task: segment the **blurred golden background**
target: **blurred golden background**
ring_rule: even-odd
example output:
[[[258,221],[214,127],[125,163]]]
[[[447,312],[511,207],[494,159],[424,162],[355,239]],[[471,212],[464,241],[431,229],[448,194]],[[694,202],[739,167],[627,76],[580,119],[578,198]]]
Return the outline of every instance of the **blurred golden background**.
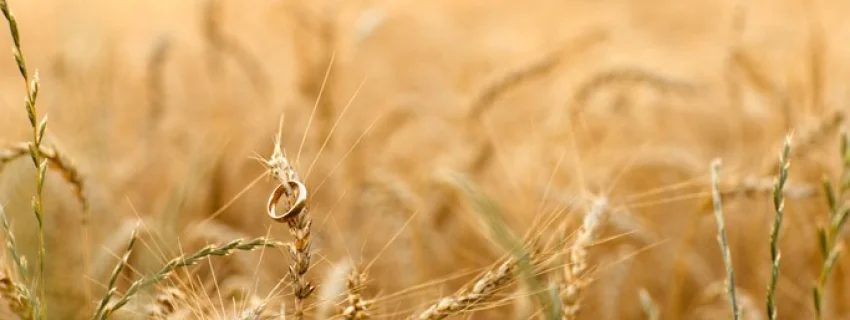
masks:
[[[97,305],[136,225],[140,237],[116,285],[120,293],[176,256],[235,239],[263,236],[291,242],[287,227],[268,218],[264,206],[275,185],[261,160],[270,156],[280,126],[284,150],[310,191],[313,260],[308,276],[319,287],[307,303],[306,318],[346,317],[346,274],[353,268],[367,268],[364,292],[372,319],[417,317],[433,303],[469,285],[510,254],[475,194],[487,194],[509,231],[539,248],[534,278],[555,287],[552,301],[565,300],[563,270],[578,262],[569,259],[595,205],[604,205],[604,219],[593,233],[580,283],[580,319],[651,319],[655,309],[661,319],[715,319],[732,317],[723,286],[726,275],[712,212],[709,163],[715,158],[723,159],[720,184],[738,296],[744,319],[767,319],[764,300],[772,268],[768,240],[775,213],[771,193],[785,134],[794,131],[784,224],[781,231],[782,266],[776,296],[780,319],[815,318],[812,290],[824,265],[816,231],[831,218],[820,184],[824,175],[838,182],[843,166],[838,142],[850,93],[849,3],[838,1],[348,1],[180,1],[8,0],[20,26],[22,48],[30,71],[39,73],[38,113],[50,115],[45,142],[65,154],[79,171],[90,208],[85,212],[60,174],[49,172],[44,193],[47,300],[50,319],[88,318]],[[121,319],[283,319],[293,305],[287,269],[291,261],[287,249],[267,249],[204,260],[143,291],[114,317]],[[36,267],[38,239],[30,201],[35,188],[33,165],[26,157],[0,164],[0,200],[29,267]],[[478,319],[527,319],[547,316],[536,289],[516,279],[455,317]],[[24,104],[25,89],[11,51],[1,51],[0,146],[32,140]],[[839,255],[825,292],[823,319],[848,318],[848,257]],[[238,318],[258,303],[263,302],[263,316]],[[8,31],[1,32],[0,48],[13,48]],[[163,308],[163,293],[182,292]],[[843,233],[837,232],[835,247],[843,246]]]

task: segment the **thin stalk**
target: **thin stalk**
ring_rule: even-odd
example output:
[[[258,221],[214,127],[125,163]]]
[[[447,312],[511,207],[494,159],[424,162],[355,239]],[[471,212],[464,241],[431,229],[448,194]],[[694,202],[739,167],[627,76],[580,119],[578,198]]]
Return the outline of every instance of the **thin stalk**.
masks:
[[[717,222],[718,232],[718,237],[724,261],[727,276],[727,280],[726,284],[732,310],[734,320],[740,319],[740,310],[737,302],[735,280],[730,251],[728,243],[723,215],[721,195],[720,191],[719,174],[721,166],[721,161],[717,159],[711,163],[712,183],[712,194],[714,210],[714,214]]]

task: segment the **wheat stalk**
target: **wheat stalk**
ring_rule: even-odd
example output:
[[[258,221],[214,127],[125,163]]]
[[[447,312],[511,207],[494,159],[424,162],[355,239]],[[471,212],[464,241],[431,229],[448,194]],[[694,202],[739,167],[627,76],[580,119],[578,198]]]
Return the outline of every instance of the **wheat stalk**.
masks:
[[[740,316],[740,312],[736,295],[736,291],[735,280],[730,251],[727,239],[722,207],[722,202],[720,188],[720,180],[719,176],[721,165],[720,159],[716,159],[711,163],[712,183],[712,194],[715,218],[717,223],[718,233],[718,239],[721,249],[727,276],[727,281],[726,285],[734,319],[738,320]]]
[[[829,210],[827,226],[818,228],[819,246],[823,261],[819,276],[813,289],[813,298],[816,314],[816,319],[823,319],[824,293],[828,279],[844,248],[838,238],[850,216],[850,206],[846,201],[842,201],[850,187],[850,139],[846,133],[841,137],[840,153],[842,164],[842,171],[837,192],[829,179],[825,178],[823,184]]]
[[[38,111],[36,105],[39,89],[39,81],[38,72],[31,78],[27,68],[24,56],[22,52],[16,16],[10,11],[6,0],[0,0],[0,9],[8,23],[13,42],[13,53],[22,78],[25,83],[26,92],[25,103],[27,115],[32,129],[32,140],[28,145],[29,152],[36,169],[36,191],[32,201],[32,206],[38,225],[38,238],[39,280],[37,288],[40,294],[40,298],[46,309],[45,268],[45,260],[46,252],[44,242],[43,207],[43,189],[47,166],[47,161],[41,152],[40,148],[47,126],[47,115],[39,119]],[[37,314],[36,318],[42,319],[45,314]]]
[[[779,235],[782,223],[784,212],[784,201],[783,190],[787,181],[788,176],[789,162],[788,158],[790,151],[791,140],[792,136],[789,134],[786,138],[785,143],[779,158],[780,168],[775,184],[773,195],[773,200],[774,208],[776,213],[769,238],[770,242],[770,252],[772,263],[771,276],[767,292],[766,304],[768,319],[775,320],[777,315],[777,309],[775,301],[775,293],[779,276],[780,257],[779,244]]]

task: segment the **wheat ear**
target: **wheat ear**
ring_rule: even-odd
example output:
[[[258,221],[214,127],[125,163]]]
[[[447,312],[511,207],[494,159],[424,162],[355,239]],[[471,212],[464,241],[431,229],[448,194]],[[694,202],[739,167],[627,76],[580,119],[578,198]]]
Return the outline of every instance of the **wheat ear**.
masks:
[[[367,279],[366,273],[354,268],[349,275],[346,282],[347,294],[345,305],[342,312],[343,319],[350,320],[362,320],[369,319],[370,315],[368,312],[372,302],[363,298],[363,292],[365,288],[365,282]]]
[[[471,288],[467,288],[457,294],[442,298],[416,317],[415,319],[424,320],[440,320],[473,308],[485,302],[497,292],[503,288],[513,280],[515,268],[517,264],[516,260],[511,258],[504,262],[497,268],[486,273],[473,284]]]
[[[775,320],[777,315],[777,309],[775,301],[775,293],[779,276],[780,257],[779,244],[779,236],[784,214],[784,201],[783,190],[788,177],[789,163],[788,157],[789,157],[791,141],[791,135],[787,135],[784,146],[779,158],[779,172],[775,183],[773,195],[773,202],[776,215],[774,220],[769,238],[770,244],[770,252],[772,263],[771,272],[771,276],[767,292],[766,304],[768,319]]]
[[[241,239],[234,240],[224,245],[217,247],[213,245],[208,246],[189,256],[182,256],[171,260],[156,273],[133,282],[123,296],[113,304],[103,308],[101,319],[106,319],[129,302],[141,290],[166,279],[171,273],[177,269],[197,264],[202,259],[212,256],[227,256],[232,254],[237,251],[252,251],[262,247],[276,247],[281,245],[278,243],[262,237],[250,241],[246,241]]]
[[[293,315],[296,320],[304,318],[305,302],[315,290],[315,285],[305,277],[310,268],[310,262],[312,257],[311,246],[311,229],[312,223],[306,203],[307,199],[306,188],[293,167],[283,153],[280,144],[280,137],[277,138],[271,158],[266,163],[272,175],[280,184],[269,200],[268,214],[275,220],[279,222],[285,222],[294,240],[286,246],[293,262],[289,268],[289,274],[292,282],[291,284],[295,301]],[[286,214],[279,216],[274,211],[277,203],[282,198],[287,200],[288,210]],[[293,189],[292,185],[299,186],[297,190]]]

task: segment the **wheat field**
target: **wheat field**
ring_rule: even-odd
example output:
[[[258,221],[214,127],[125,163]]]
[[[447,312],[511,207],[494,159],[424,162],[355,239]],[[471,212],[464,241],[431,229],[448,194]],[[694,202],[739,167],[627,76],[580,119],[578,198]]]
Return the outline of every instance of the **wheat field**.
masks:
[[[0,264],[0,319],[849,319],[850,259],[843,251],[850,208],[850,147],[845,135],[850,76],[850,3],[838,1],[637,1],[402,1],[194,0],[190,1],[0,0],[0,105],[0,209],[4,228]]]

